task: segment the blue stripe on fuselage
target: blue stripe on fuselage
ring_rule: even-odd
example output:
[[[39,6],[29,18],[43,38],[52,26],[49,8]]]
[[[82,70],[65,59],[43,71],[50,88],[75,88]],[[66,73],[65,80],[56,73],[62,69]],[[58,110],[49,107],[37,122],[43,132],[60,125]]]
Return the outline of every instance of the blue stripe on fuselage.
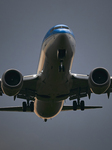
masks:
[[[75,38],[74,34],[73,33],[68,26],[62,24],[58,24],[60,25],[57,25],[53,27],[48,31],[43,40],[43,42],[49,37],[55,34],[60,33],[66,33],[70,34]]]

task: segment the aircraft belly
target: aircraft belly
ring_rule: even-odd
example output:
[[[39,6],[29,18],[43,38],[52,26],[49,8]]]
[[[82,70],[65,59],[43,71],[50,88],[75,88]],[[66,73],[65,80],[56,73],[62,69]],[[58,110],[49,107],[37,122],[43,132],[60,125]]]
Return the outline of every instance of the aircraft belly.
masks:
[[[69,84],[67,83],[62,84],[58,83],[54,85],[55,84],[45,83],[42,82],[42,84],[40,84],[40,86],[37,91],[37,98],[44,101],[53,101],[55,99],[57,101],[58,101],[68,98],[69,88]]]
[[[59,67],[56,61],[55,63],[54,63],[52,63],[53,68],[51,66],[50,68],[51,64],[51,63],[45,63],[45,64],[42,75],[40,77],[41,82],[39,88],[37,85],[37,93],[38,95],[42,95],[45,96],[43,95],[49,96],[49,100],[50,98],[51,100],[57,97],[57,101],[59,97],[59,101],[60,99],[60,97],[58,96],[65,95],[67,95],[68,94],[70,89],[69,82],[70,75],[68,71],[63,72],[59,72],[58,67]],[[64,97],[65,100],[65,96],[61,98],[61,101]],[[66,63],[63,65],[67,66]],[[66,68],[65,69],[66,71]],[[40,97],[39,98],[40,100]]]
[[[69,34],[58,34],[49,38],[43,43],[42,50],[42,55],[41,59],[44,63],[43,64],[40,68],[42,69],[42,73],[40,77],[41,82],[39,88],[37,85],[37,97],[42,100],[45,100],[46,98],[50,100],[54,99],[61,100],[68,97],[67,94],[68,94],[70,89],[69,84],[69,80],[70,76],[69,72],[74,54],[75,50],[75,41],[73,46],[72,42],[73,44],[74,38]],[[58,57],[57,53],[59,49],[64,49],[66,50],[66,54],[62,61],[62,64],[64,68],[64,71],[59,71],[59,67],[61,62],[59,58]],[[37,71],[40,72],[41,70]]]
[[[70,80],[70,75],[69,71],[71,68],[71,66],[73,59],[75,51],[75,39],[69,34],[57,34],[54,36],[52,36],[45,40],[42,46],[42,50],[40,60],[39,69],[38,67],[38,72],[40,75],[39,86],[37,86],[37,94],[35,98],[34,106],[34,110],[37,116],[42,117],[40,118],[47,119],[52,118],[58,114],[61,110],[63,106],[64,100],[68,98],[70,90],[69,82]],[[65,52],[65,54],[63,58],[60,58],[59,55],[58,56],[60,50],[64,50]],[[60,66],[64,68],[63,70],[60,70]]]
[[[41,101],[36,98],[34,104],[34,111],[37,116],[43,119],[49,119],[55,117],[58,113],[59,115],[59,113],[62,109],[64,101],[64,100],[60,102],[53,101],[51,102],[47,101],[45,102]]]

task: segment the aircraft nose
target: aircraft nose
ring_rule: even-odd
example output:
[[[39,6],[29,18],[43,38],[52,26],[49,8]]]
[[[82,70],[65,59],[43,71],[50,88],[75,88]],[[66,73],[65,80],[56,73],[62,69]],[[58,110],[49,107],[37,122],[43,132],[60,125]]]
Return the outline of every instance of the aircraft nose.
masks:
[[[53,36],[57,34],[64,34],[62,33],[66,34],[64,33],[72,35],[74,38],[75,40],[75,37],[73,33],[67,26],[63,25],[57,25],[59,26],[55,26],[48,31],[43,40],[43,42],[49,37]]]
[[[63,33],[59,32],[61,33],[56,35],[57,41],[59,45],[63,45],[63,46],[67,44],[68,42],[69,36],[65,33]]]

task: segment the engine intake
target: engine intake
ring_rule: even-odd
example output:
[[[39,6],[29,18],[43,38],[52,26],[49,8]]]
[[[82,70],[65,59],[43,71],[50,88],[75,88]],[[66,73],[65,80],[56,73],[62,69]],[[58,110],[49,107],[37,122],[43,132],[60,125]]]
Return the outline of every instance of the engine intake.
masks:
[[[101,94],[107,91],[110,86],[111,82],[110,76],[108,72],[105,68],[95,68],[92,72],[91,70],[91,74],[90,72],[88,83],[91,91],[96,94]]]
[[[23,78],[22,74],[17,70],[12,69],[8,70],[2,75],[1,86],[2,89],[5,94],[9,96],[13,96],[17,94],[21,89],[23,84]]]

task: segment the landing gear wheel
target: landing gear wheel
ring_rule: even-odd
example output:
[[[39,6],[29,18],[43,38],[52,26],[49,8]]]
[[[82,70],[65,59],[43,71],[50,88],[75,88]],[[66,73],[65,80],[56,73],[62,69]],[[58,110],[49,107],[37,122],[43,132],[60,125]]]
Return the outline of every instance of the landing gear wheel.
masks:
[[[83,111],[85,107],[85,105],[84,101],[81,101],[80,106],[81,110]]]
[[[77,102],[75,101],[73,101],[73,110],[76,111],[77,109]]]
[[[34,102],[31,102],[30,105],[30,109],[32,113],[34,110]]]
[[[27,107],[26,102],[23,102],[22,105],[23,112],[25,112]]]

